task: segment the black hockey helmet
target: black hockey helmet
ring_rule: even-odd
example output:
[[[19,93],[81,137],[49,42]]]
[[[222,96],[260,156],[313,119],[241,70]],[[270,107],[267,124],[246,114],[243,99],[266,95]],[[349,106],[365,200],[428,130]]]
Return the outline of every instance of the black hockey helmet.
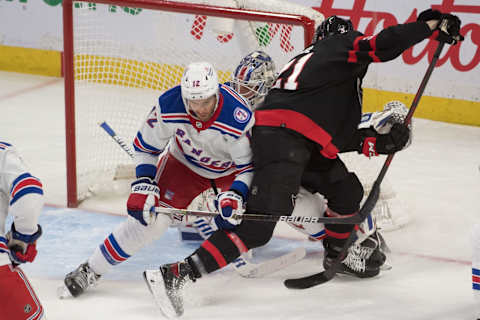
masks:
[[[320,39],[325,38],[332,35],[338,34],[342,34],[347,32],[353,30],[353,25],[351,21],[343,19],[337,16],[333,15],[324,20],[317,28],[315,32],[314,39],[314,43]]]

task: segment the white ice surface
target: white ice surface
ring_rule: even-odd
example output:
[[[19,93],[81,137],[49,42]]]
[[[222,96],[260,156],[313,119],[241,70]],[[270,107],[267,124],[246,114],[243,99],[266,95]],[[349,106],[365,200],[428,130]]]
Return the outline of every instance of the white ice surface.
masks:
[[[273,257],[298,246],[305,246],[309,252],[307,258],[297,264],[263,279],[242,279],[230,267],[201,279],[189,289],[184,319],[341,319],[370,320],[389,319],[393,320],[418,319],[474,319],[475,309],[471,286],[471,264],[472,248],[470,234],[473,224],[479,222],[480,174],[480,128],[415,119],[415,140],[409,149],[396,155],[387,175],[397,194],[409,207],[412,221],[402,229],[383,234],[392,250],[389,262],[394,268],[373,279],[362,280],[339,277],[321,286],[299,291],[286,289],[281,282],[286,278],[306,275],[321,270],[322,253],[319,245],[304,240],[294,231],[283,225],[279,225],[276,238],[259,252],[258,256]],[[39,255],[35,263],[24,267],[44,306],[48,320],[121,319],[162,319],[140,277],[145,267],[183,258],[194,250],[196,246],[180,244],[176,230],[170,230],[164,238],[115,268],[97,287],[78,299],[58,300],[55,293],[65,274],[87,259],[93,250],[123,217],[98,212],[123,213],[125,199],[101,199],[85,203],[81,209],[66,209],[65,175],[64,98],[62,79],[0,72],[0,141],[7,141],[17,146],[35,175],[42,179],[47,203],[40,221],[46,234],[38,242]]]

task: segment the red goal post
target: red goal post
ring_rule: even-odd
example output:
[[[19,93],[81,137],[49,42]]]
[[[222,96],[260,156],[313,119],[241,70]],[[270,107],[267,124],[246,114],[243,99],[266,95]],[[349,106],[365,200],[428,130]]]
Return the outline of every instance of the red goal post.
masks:
[[[217,5],[236,1],[217,0],[203,1],[195,3],[185,1],[135,0],[97,0],[81,1],[63,0],[65,103],[67,183],[67,205],[74,208],[84,199],[95,193],[95,185],[108,184],[114,177],[114,172],[119,165],[132,161],[97,127],[100,121],[110,121],[120,135],[129,141],[158,96],[165,90],[179,83],[179,77],[187,64],[196,60],[206,60],[213,63],[217,70],[221,81],[227,81],[241,57],[255,49],[264,50],[272,56],[278,68],[311,42],[318,17],[291,13],[295,12],[285,0],[252,0],[252,8],[225,7]],[[190,25],[190,31],[178,30]],[[312,12],[312,8],[306,8],[305,12]]]

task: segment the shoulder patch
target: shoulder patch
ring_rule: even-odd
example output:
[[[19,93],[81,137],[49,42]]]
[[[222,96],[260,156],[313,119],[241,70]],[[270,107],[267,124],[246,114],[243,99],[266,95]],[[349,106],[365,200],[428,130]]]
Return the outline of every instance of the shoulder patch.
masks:
[[[239,107],[236,107],[233,113],[234,117],[235,120],[240,123],[245,123],[249,121],[250,120],[250,116],[249,112]]]

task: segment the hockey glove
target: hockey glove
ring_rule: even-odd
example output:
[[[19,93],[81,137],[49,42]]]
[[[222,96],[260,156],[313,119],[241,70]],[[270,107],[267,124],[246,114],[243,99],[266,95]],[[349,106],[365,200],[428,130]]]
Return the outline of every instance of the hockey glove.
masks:
[[[437,28],[440,31],[436,39],[441,42],[444,42],[449,44],[454,45],[458,42],[464,40],[464,37],[460,34],[461,20],[457,16],[449,14],[444,14],[442,17],[440,22]]]
[[[374,129],[360,129],[363,138],[360,145],[360,152],[368,157],[377,156],[380,154],[391,154],[402,150],[408,142],[410,138],[410,129],[405,125],[398,123],[394,123],[388,134],[378,134]]]
[[[131,193],[127,202],[127,210],[128,214],[139,221],[142,225],[146,226],[152,224],[156,218],[155,207],[159,206],[160,191],[154,180],[148,177],[141,177],[132,183],[131,188]]]
[[[10,251],[10,260],[15,264],[20,264],[28,262],[33,262],[37,254],[36,243],[37,239],[42,235],[42,229],[40,225],[37,225],[38,229],[35,233],[31,235],[23,234],[17,231],[13,223],[11,229],[6,236],[8,242],[8,246]]]
[[[219,228],[216,223],[215,219],[205,218],[199,218],[194,221],[192,225],[197,229],[198,233],[204,240],[209,238],[211,234],[213,234],[215,231],[219,229]]]
[[[436,40],[450,44],[455,44],[459,41],[463,41],[464,37],[459,33],[461,25],[461,20],[457,16],[450,14],[443,14],[437,10],[427,9],[419,14],[417,21],[440,20],[437,29],[440,30]]]
[[[220,214],[219,216],[215,217],[215,222],[220,229],[232,229],[236,225],[240,224],[241,220],[234,219],[233,216],[236,215],[238,216],[243,214],[243,197],[233,190],[228,191],[219,193],[216,198],[215,203],[216,208]]]

